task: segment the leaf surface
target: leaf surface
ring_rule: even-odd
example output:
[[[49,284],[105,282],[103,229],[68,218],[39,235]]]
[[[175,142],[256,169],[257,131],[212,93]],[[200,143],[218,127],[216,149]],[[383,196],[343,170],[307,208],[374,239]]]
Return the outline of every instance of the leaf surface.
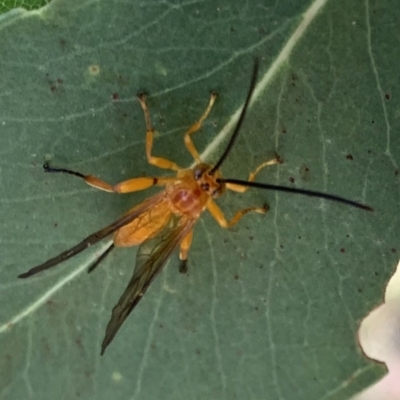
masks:
[[[396,265],[399,233],[399,161],[398,25],[400,9],[393,2],[299,1],[294,3],[259,1],[124,2],[73,0],[58,0],[35,12],[14,11],[0,18],[0,186],[1,190],[0,337],[0,392],[3,399],[220,399],[345,399],[373,382],[384,370],[364,358],[359,351],[356,336],[360,319],[381,300],[384,285]],[[101,358],[100,346],[111,311],[132,275],[136,249],[115,250],[91,276],[84,272],[104,243],[52,270],[29,280],[18,280],[16,276],[71,246],[111,222],[155,191],[120,196],[94,190],[75,177],[42,173],[43,161],[98,176],[112,184],[136,176],[162,176],[169,173],[147,165],[144,149],[145,125],[136,94],[147,91],[152,119],[158,133],[153,152],[188,167],[192,161],[183,144],[183,132],[202,114],[212,89],[220,96],[201,132],[194,136],[196,145],[210,163],[217,160],[247,93],[254,55],[261,58],[261,72],[256,95],[237,144],[222,169],[225,177],[243,178],[260,163],[278,153],[285,163],[260,172],[257,180],[327,192],[367,203],[376,210],[373,214],[331,202],[286,194],[250,190],[244,195],[227,193],[218,203],[229,217],[240,208],[269,203],[268,215],[248,214],[233,230],[222,230],[206,213],[196,227],[187,276],[178,273],[178,256],[172,258]]]

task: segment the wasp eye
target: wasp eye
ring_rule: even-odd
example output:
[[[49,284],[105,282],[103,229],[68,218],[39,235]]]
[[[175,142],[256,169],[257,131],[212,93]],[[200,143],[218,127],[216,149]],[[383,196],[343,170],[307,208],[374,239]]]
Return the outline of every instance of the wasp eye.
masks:
[[[203,171],[199,168],[197,169],[195,169],[194,172],[194,176],[195,180],[199,180],[202,176],[203,175]]]

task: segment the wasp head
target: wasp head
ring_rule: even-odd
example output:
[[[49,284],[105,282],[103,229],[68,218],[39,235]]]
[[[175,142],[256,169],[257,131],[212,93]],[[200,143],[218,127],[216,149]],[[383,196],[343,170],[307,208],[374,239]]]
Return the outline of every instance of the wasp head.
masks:
[[[226,188],[225,183],[221,181],[222,176],[219,170],[212,171],[212,166],[204,163],[196,165],[193,169],[193,175],[198,185],[202,191],[207,193],[210,197],[216,198],[223,194]]]

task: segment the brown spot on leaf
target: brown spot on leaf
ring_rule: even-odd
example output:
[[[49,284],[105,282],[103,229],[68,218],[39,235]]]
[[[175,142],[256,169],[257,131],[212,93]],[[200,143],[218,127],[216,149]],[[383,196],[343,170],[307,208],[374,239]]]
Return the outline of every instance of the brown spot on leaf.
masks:
[[[90,65],[88,68],[89,74],[94,76],[99,74],[100,72],[100,67],[97,65]]]
[[[310,170],[307,165],[305,165],[305,164],[301,166],[299,170],[302,180],[307,181],[310,179]]]

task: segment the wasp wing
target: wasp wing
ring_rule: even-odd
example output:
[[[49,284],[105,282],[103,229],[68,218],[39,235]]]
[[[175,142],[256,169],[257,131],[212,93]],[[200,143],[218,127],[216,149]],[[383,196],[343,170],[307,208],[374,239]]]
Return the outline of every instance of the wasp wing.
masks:
[[[106,349],[113,339],[121,326],[125,320],[142,298],[154,278],[164,265],[174,250],[184,238],[192,229],[196,219],[190,219],[183,217],[176,221],[172,226],[170,225],[166,228],[156,237],[144,242],[139,248],[137,256],[137,262],[134,273],[126,289],[116,305],[113,309],[111,318],[107,326],[105,336],[102,343],[101,350],[101,355],[103,355]]]
[[[142,214],[161,203],[165,199],[164,192],[160,192],[146,200],[129,211],[124,216],[108,226],[92,234],[73,247],[67,250],[45,262],[37,266],[18,276],[20,278],[27,278],[52,267],[78,254],[90,246],[98,242],[132,221],[137,218]]]

